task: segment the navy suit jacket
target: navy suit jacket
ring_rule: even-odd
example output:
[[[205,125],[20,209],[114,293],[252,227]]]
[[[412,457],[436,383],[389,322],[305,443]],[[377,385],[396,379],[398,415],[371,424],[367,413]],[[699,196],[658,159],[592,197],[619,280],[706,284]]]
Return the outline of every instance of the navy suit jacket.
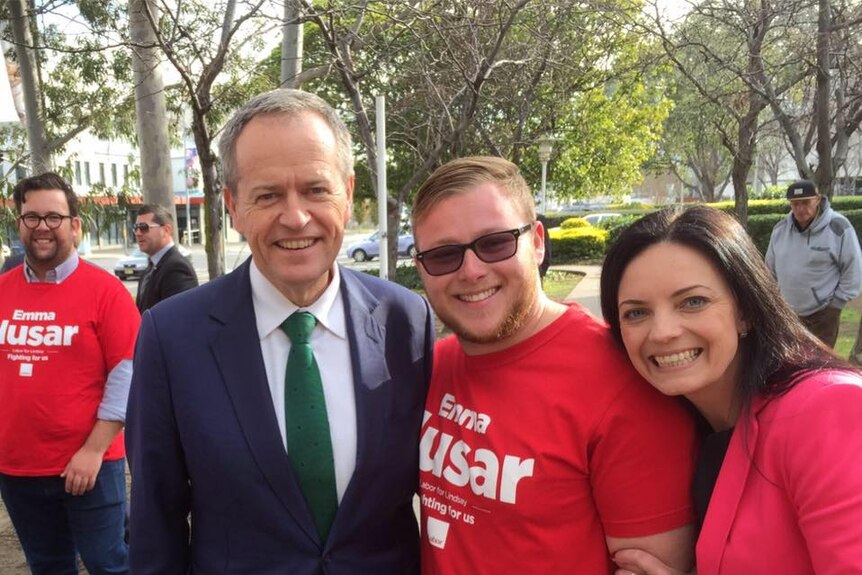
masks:
[[[419,572],[419,538],[412,503],[418,480],[418,440],[432,364],[433,316],[425,299],[399,286],[342,267],[341,296],[344,302],[355,387],[357,416],[357,453],[355,470],[341,502],[327,541],[322,544],[292,469],[278,429],[261,353],[246,261],[237,271],[160,303],[144,314],[136,351],[127,417],[126,443],[132,473],[130,562],[134,575],[187,573],[206,574],[406,574]]]

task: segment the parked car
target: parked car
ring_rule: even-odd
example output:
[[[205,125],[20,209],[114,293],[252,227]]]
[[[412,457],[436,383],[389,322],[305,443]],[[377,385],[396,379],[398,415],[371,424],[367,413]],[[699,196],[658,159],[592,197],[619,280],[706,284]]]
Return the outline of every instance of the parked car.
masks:
[[[137,280],[141,278],[146,270],[148,265],[148,256],[141,251],[139,247],[135,247],[135,249],[127,256],[117,261],[114,268],[115,275],[122,280]],[[191,261],[191,252],[183,246],[177,246],[182,255]]]
[[[597,226],[601,222],[610,218],[622,216],[620,213],[593,213],[582,217],[582,219],[586,220],[589,224],[593,226]]]
[[[376,231],[365,239],[360,241],[354,242],[349,245],[346,250],[347,256],[358,262],[363,262],[379,256],[379,231]],[[398,236],[398,253],[400,256],[411,257],[415,256],[416,251],[412,234],[403,234]]]
[[[4,258],[9,257],[12,255],[10,246],[3,244],[2,247],[2,254]]]

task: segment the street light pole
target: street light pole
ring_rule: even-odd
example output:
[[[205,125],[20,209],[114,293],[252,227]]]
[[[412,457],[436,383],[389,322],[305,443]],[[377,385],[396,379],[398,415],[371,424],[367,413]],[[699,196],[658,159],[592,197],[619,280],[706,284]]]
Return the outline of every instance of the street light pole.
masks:
[[[553,145],[555,138],[548,136],[544,136],[538,140],[538,156],[541,163],[542,172],[541,175],[541,194],[540,213],[545,213],[546,209],[547,166],[553,150]]]

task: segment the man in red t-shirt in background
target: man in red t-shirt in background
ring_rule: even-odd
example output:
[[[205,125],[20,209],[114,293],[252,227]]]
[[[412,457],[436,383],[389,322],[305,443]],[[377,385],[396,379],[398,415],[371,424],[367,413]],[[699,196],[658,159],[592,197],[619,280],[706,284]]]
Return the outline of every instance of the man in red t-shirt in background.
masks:
[[[125,455],[122,433],[131,374],[133,352],[140,316],[127,290],[109,273],[78,258],[74,241],[81,228],[77,197],[68,182],[51,172],[20,180],[12,192],[18,214],[18,230],[26,253],[25,263],[0,277],[0,490],[3,499],[33,574],[77,573],[77,554],[90,573],[128,573],[127,547],[124,541],[125,481]]]
[[[566,306],[549,300],[541,290],[538,266],[544,252],[543,226],[536,219],[531,191],[513,164],[499,158],[479,157],[456,160],[440,167],[418,191],[413,211],[413,229],[419,250],[415,260],[434,311],[455,334],[437,343],[420,444],[420,490],[422,517],[422,565],[424,574],[573,573],[590,575],[613,573],[612,553],[628,546],[649,550],[677,569],[692,567],[693,536],[689,492],[695,449],[693,424],[681,405],[655,391],[635,373],[602,324],[577,306]]]

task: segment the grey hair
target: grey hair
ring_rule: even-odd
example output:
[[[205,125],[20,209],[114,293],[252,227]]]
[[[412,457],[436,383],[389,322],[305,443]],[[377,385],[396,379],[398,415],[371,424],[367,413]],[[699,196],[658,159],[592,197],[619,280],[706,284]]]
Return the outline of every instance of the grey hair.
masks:
[[[219,142],[219,152],[226,186],[235,193],[238,179],[236,160],[236,143],[243,129],[254,117],[262,115],[276,115],[293,116],[306,112],[315,113],[323,119],[333,132],[336,142],[336,152],[345,181],[354,175],[354,164],[351,136],[344,122],[333,108],[325,101],[316,95],[300,90],[281,88],[257,95],[240,108],[226,124]]]

